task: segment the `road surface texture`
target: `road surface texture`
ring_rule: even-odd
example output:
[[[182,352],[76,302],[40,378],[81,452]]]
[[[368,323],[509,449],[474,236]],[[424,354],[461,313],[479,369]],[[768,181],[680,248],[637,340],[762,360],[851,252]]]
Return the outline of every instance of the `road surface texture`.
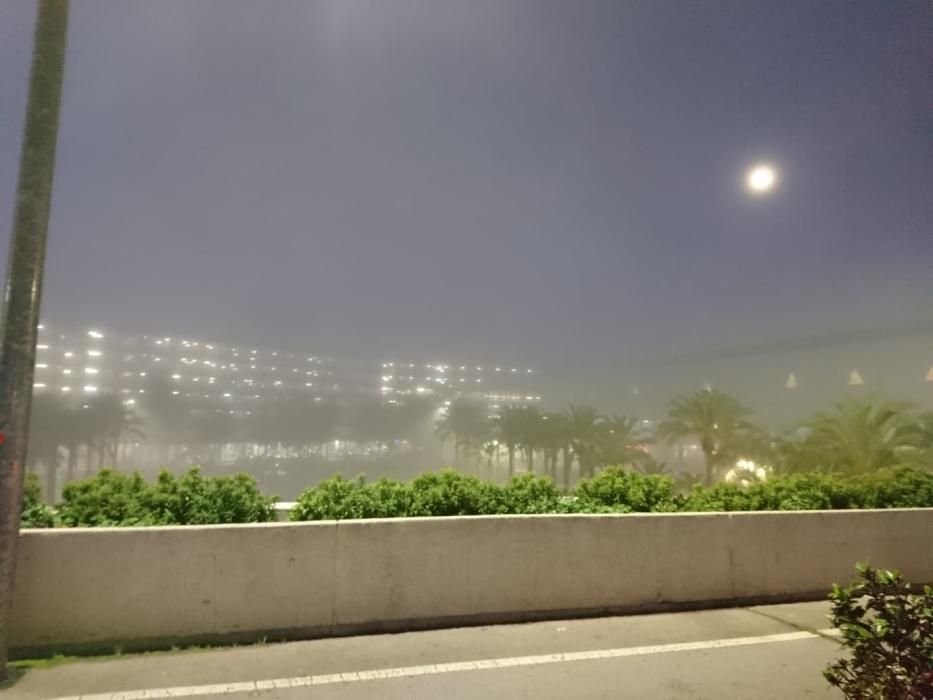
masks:
[[[460,699],[693,698],[782,699],[842,697],[823,680],[820,669],[840,654],[840,644],[827,633],[828,603],[800,604],[453,629],[390,635],[380,635],[71,661],[29,671],[0,697],[14,699],[149,700],[174,697],[351,700],[366,698],[393,699]]]

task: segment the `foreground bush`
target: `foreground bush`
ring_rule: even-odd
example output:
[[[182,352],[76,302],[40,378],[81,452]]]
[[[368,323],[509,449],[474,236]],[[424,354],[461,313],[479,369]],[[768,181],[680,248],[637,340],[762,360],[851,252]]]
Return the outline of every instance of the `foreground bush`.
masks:
[[[584,513],[589,506],[595,510],[602,507],[610,509],[615,512],[669,512],[677,510],[674,498],[674,482],[670,477],[659,475],[646,475],[626,470],[620,467],[606,468],[592,479],[581,481],[576,490],[577,503]]]
[[[60,523],[66,526],[128,526],[262,522],[274,520],[275,497],[261,495],[253,477],[243,474],[218,477],[203,477],[194,466],[179,478],[165,471],[161,472],[154,484],[148,484],[138,472],[131,475],[106,470],[91,478],[67,484],[63,491],[63,500],[58,509],[57,516]]]
[[[689,511],[817,510],[832,509],[933,507],[933,472],[905,467],[878,470],[874,473],[849,477],[822,473],[808,473],[773,477],[767,481],[745,487],[735,484],[718,484],[712,487],[696,487],[680,505],[680,510]]]
[[[24,494],[23,509],[21,517],[21,526],[25,528],[45,528],[54,526],[53,511],[43,503],[38,478],[35,473],[27,473],[24,486]]]
[[[368,484],[362,476],[352,481],[338,475],[302,492],[289,516],[292,521],[379,518],[567,513],[642,513],[933,507],[933,472],[903,467],[850,477],[821,473],[807,473],[778,476],[754,485],[721,484],[711,487],[696,486],[688,495],[676,495],[673,481],[665,475],[648,475],[613,466],[580,483],[574,491],[565,494],[548,478],[523,473],[502,486],[451,470],[423,474],[407,484],[387,478]],[[179,478],[163,471],[152,485],[138,475],[105,470],[91,479],[66,484],[54,524],[51,510],[42,504],[35,475],[28,478],[23,519],[24,527],[162,525],[261,522],[274,520],[274,497],[261,495],[253,478],[245,474],[206,478],[194,467]]]
[[[860,564],[857,568],[860,579],[845,587],[834,586],[830,598],[833,604],[831,618],[833,625],[840,630],[849,657],[835,662],[824,671],[824,675],[831,684],[841,689],[847,698],[862,700],[878,698],[905,700],[921,700],[933,697],[933,589],[928,586],[915,595],[897,572],[876,569]]]
[[[390,479],[382,479],[371,485],[366,484],[362,476],[350,481],[338,475],[302,493],[289,516],[292,521],[315,520],[406,517],[409,513],[411,497],[408,488],[400,482]]]
[[[302,492],[289,518],[295,521],[333,519],[412,517],[541,513],[556,512],[561,495],[559,490],[549,479],[526,475],[513,478],[503,487],[449,469],[434,473],[423,474],[408,484],[385,478],[368,485],[362,477],[350,481],[338,475]]]
[[[933,507],[933,473],[910,468],[886,469],[872,474],[848,477],[818,473],[779,476],[755,485],[719,484],[712,487],[697,486],[688,496],[675,495],[673,482],[668,476],[643,474],[617,467],[605,469],[592,479],[581,481],[575,491],[565,496],[548,478],[529,475],[514,477],[503,487],[449,470],[421,475],[408,484],[384,479],[372,484],[335,477],[303,492],[290,516],[292,520],[346,519],[352,518],[557,513],[612,513],[693,512]]]

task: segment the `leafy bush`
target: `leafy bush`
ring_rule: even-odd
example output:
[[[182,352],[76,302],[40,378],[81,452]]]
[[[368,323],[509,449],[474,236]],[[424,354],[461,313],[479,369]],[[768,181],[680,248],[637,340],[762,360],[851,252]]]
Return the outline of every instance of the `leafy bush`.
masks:
[[[880,470],[853,479],[853,486],[857,493],[857,508],[900,508],[933,506],[933,472],[907,467],[901,467]]]
[[[270,521],[274,519],[274,509],[275,497],[260,494],[255,480],[247,474],[204,478],[197,468],[192,468],[178,479],[166,470],[160,473],[155,484],[145,494],[145,508],[155,522],[166,525],[197,524],[221,524]]]
[[[690,511],[810,510],[868,508],[933,507],[933,473],[906,467],[880,470],[867,475],[843,476],[813,472],[772,477],[768,481],[745,487],[734,484],[718,484],[712,487],[695,487],[682,504],[681,510]]]
[[[338,520],[343,519],[403,517],[409,514],[411,501],[410,491],[404,484],[390,479],[382,479],[371,485],[367,485],[362,477],[352,480],[343,479],[339,474],[332,478],[321,482],[318,486],[304,491],[299,497],[296,505],[289,514],[290,520],[296,521],[311,520]]]
[[[23,509],[21,517],[21,526],[25,528],[48,528],[54,525],[53,511],[43,502],[37,474],[27,472],[24,487],[24,494]]]
[[[748,486],[721,484],[711,487],[695,486],[688,495],[675,495],[674,482],[666,475],[647,475],[615,467],[603,470],[594,478],[581,481],[574,491],[565,495],[549,478],[524,473],[501,486],[450,470],[424,474],[406,484],[387,478],[369,484],[361,477],[350,481],[338,475],[302,492],[289,518],[294,521],[310,520],[504,514],[678,512],[933,507],[933,473],[904,467],[851,477],[820,473],[804,473],[779,476]],[[59,525],[72,526],[166,525],[259,522],[274,520],[274,497],[261,495],[253,478],[245,474],[207,478],[195,468],[178,477],[163,471],[152,485],[138,475],[106,470],[91,479],[66,484],[56,518]],[[52,511],[42,504],[35,475],[30,475],[27,484],[23,526],[46,527],[54,524]]]
[[[193,467],[179,479],[165,471],[160,473],[155,484],[147,484],[139,473],[128,475],[106,469],[93,478],[67,484],[63,490],[63,500],[58,510],[60,522],[67,526],[125,526],[263,522],[273,520],[275,497],[261,495],[253,477],[243,474],[220,477],[202,477],[197,467]]]
[[[833,662],[823,673],[831,684],[841,689],[847,698],[862,700],[881,698],[903,700],[920,700],[933,697],[933,588],[926,586],[921,593],[912,594],[910,585],[896,572],[875,569],[860,563],[857,568],[860,579],[845,587],[834,586],[830,595],[833,605],[830,617],[834,626],[841,631],[843,642],[852,657]]]
[[[139,473],[128,475],[112,470],[104,470],[94,477],[66,484],[63,489],[63,500],[58,509],[59,520],[64,525],[74,527],[149,525],[160,524],[151,517],[144,505],[146,491],[148,487]]]
[[[625,470],[621,467],[612,467],[604,470],[592,479],[581,481],[576,490],[577,502],[583,507],[594,506],[611,508],[615,512],[669,512],[677,509],[674,499],[674,482],[670,477],[661,475],[645,475]]]
[[[483,482],[474,476],[464,475],[450,469],[446,469],[436,473],[426,473],[413,480],[410,485],[412,502],[410,516],[442,516],[500,514],[508,512],[502,488],[488,482]]]
[[[503,512],[511,514],[531,514],[556,512],[561,498],[561,491],[550,478],[536,476],[529,474],[523,474],[512,478],[502,489]]]

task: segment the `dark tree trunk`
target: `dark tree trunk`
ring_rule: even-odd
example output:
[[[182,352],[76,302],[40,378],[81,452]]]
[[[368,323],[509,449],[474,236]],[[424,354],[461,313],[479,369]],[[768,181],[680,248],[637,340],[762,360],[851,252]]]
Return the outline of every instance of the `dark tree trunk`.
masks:
[[[571,474],[572,468],[572,454],[569,448],[563,448],[563,484],[565,489],[569,491],[570,489]]]
[[[66,483],[75,480],[75,471],[77,466],[78,456],[78,445],[73,444],[68,447],[68,454],[66,470]]]
[[[58,448],[56,447],[49,455],[46,460],[46,497],[49,504],[54,503],[56,498],[58,465],[59,459]]]

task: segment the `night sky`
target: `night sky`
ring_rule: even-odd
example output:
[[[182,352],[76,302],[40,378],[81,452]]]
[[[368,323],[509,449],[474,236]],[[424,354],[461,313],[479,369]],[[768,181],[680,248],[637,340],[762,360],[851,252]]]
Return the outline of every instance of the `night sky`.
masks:
[[[933,4],[916,0],[663,1],[345,0],[310,2],[80,0],[72,6],[43,316],[55,322],[346,354],[514,362],[578,373],[582,383],[624,358],[690,352],[931,319],[933,309]],[[35,7],[28,1],[0,3],[0,260],[5,262],[24,109]],[[760,159],[777,165],[781,180],[772,196],[752,198],[743,189],[744,171]]]

